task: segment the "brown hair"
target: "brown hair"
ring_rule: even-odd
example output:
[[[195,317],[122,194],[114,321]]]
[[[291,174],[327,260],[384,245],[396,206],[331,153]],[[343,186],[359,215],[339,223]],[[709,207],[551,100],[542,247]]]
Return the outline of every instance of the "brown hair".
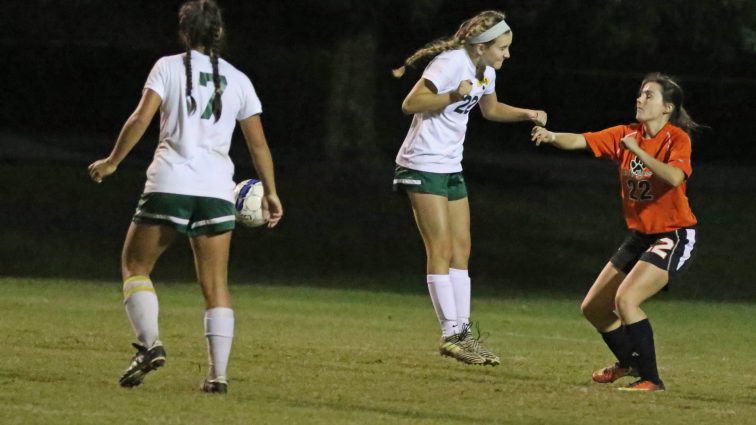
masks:
[[[669,120],[674,125],[683,129],[687,134],[697,130],[703,126],[693,120],[683,106],[684,94],[680,85],[670,76],[657,72],[646,75],[641,83],[640,90],[648,83],[655,83],[659,84],[661,88],[662,100],[665,103],[672,103],[674,107]]]
[[[462,47],[469,39],[478,35],[505,19],[505,13],[498,11],[491,10],[484,11],[462,23],[456,33],[452,36],[447,38],[443,38],[430,43],[417,51],[406,59],[401,67],[392,70],[394,77],[401,78],[404,74],[407,67],[411,67],[417,62],[426,57],[434,57],[445,51],[456,49]],[[485,44],[492,43],[492,41]]]
[[[187,108],[190,116],[196,111],[196,102],[192,95],[191,49],[201,46],[209,53],[213,71],[212,76],[215,92],[212,98],[212,110],[216,123],[222,112],[221,96],[223,91],[218,70],[218,61],[224,40],[223,21],[220,7],[212,0],[192,0],[183,4],[179,11],[179,32],[186,49],[184,60],[187,82],[186,93]]]

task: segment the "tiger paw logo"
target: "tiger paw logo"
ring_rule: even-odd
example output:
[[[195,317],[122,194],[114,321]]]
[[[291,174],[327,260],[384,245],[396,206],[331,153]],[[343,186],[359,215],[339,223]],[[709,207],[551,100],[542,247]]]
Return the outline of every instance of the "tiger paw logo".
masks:
[[[644,174],[645,164],[636,156],[631,160],[630,165],[630,169],[633,176],[640,177]]]

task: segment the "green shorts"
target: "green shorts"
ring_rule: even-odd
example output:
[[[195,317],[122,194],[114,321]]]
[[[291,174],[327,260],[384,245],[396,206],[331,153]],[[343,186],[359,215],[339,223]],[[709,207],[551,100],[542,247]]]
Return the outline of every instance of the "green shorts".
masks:
[[[449,201],[453,201],[462,199],[468,196],[466,186],[462,172],[448,173],[438,173],[419,171],[410,169],[397,165],[395,169],[393,184],[393,191],[399,191],[427,193],[447,197]]]
[[[168,225],[174,227],[178,232],[193,236],[221,233],[227,231],[233,230],[235,226],[235,209],[233,203],[217,198],[152,192],[142,194],[132,220],[135,223]]]

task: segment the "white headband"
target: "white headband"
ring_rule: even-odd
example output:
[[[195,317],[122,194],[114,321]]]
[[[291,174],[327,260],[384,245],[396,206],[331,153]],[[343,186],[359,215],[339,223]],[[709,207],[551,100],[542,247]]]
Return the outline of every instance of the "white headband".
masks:
[[[482,33],[478,35],[467,40],[467,43],[474,44],[485,43],[495,39],[506,32],[510,31],[510,28],[506,22],[503,20],[498,23]]]

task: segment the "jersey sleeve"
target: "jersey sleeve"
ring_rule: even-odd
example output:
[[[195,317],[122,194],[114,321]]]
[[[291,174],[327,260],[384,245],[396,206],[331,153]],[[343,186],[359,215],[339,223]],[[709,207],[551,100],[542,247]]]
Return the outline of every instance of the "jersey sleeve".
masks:
[[[496,73],[494,69],[490,67],[487,67],[485,73],[485,80],[484,82],[485,88],[482,95],[487,95],[491,94],[495,92],[495,87]]]
[[[236,119],[239,121],[248,118],[248,117],[262,113],[262,105],[250,80],[246,75],[243,75],[241,79],[242,91],[241,107],[239,109]]]
[[[681,132],[673,138],[670,144],[670,148],[666,163],[680,169],[685,173],[686,177],[690,177],[692,173],[691,158],[691,151],[692,151],[690,138],[685,132]]]
[[[446,93],[455,89],[459,86],[458,75],[457,69],[458,65],[451,55],[440,55],[435,58],[426,68],[421,77],[433,83],[437,90],[438,94]]]
[[[168,65],[165,58],[160,58],[153,66],[149,74],[144,86],[145,89],[150,89],[159,95],[161,99],[165,99],[165,93],[168,86]]]
[[[583,134],[588,146],[596,157],[608,159],[615,161],[619,161],[619,155],[620,151],[619,146],[621,138],[625,135],[625,126],[620,125],[620,126],[611,127],[597,132],[588,132]]]

